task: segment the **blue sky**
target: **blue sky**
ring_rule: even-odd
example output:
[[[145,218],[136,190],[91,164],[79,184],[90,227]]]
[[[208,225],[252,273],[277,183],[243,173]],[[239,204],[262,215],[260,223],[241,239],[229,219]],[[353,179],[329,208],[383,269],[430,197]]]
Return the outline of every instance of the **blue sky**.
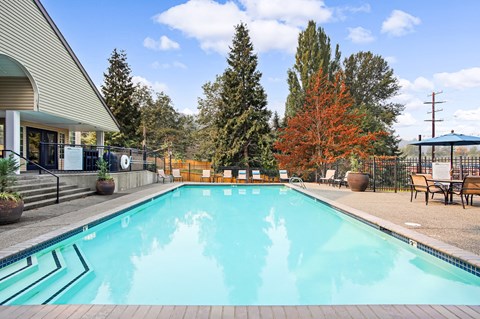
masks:
[[[443,91],[436,100],[446,102],[437,106],[444,110],[435,116],[444,121],[436,123],[436,136],[455,130],[459,133],[480,135],[480,40],[479,0],[448,1],[444,0],[424,0],[420,1],[388,0],[363,1],[351,0],[326,1],[314,0],[137,0],[40,0],[63,34],[92,79],[99,88],[103,81],[103,74],[108,66],[108,58],[114,48],[126,51],[134,80],[150,85],[155,91],[163,91],[171,97],[177,110],[187,113],[197,113],[197,99],[202,96],[202,85],[226,69],[226,54],[231,43],[235,25],[241,21],[247,24],[259,61],[258,69],[263,73],[262,82],[268,97],[268,108],[283,116],[288,87],[286,83],[287,70],[293,65],[298,33],[305,28],[309,20],[314,20],[325,29],[333,45],[339,43],[343,58],[360,51],[371,51],[382,56],[389,62],[402,86],[401,92],[393,100],[406,105],[406,109],[395,126],[396,132],[404,139],[416,138],[420,134],[425,138],[431,136],[431,123],[423,121],[432,117],[427,113],[432,106],[422,103],[431,100],[430,93]]]

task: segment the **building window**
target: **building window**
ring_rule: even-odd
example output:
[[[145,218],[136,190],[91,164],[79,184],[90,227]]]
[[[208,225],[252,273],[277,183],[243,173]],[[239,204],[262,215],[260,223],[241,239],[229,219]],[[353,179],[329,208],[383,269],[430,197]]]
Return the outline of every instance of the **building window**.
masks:
[[[63,133],[58,133],[58,140],[60,145],[59,146],[59,158],[62,159],[64,158],[64,150],[65,138],[65,134]]]
[[[69,134],[69,144],[75,145],[76,144],[75,137],[75,131],[70,131]]]
[[[22,125],[20,128],[20,155],[23,156],[24,156],[24,129],[25,129]]]
[[[3,145],[5,149],[4,133],[4,124],[0,124],[0,145]]]

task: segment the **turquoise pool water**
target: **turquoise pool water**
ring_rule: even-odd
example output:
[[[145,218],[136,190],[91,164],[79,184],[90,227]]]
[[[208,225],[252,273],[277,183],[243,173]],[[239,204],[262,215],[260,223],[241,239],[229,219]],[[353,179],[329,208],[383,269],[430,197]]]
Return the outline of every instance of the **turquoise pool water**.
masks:
[[[5,304],[39,304],[44,303],[77,304],[147,304],[170,305],[298,305],[323,304],[480,304],[480,278],[440,260],[370,227],[294,190],[281,186],[222,186],[184,186],[155,199],[128,212],[83,232],[12,266],[0,273],[0,303]]]

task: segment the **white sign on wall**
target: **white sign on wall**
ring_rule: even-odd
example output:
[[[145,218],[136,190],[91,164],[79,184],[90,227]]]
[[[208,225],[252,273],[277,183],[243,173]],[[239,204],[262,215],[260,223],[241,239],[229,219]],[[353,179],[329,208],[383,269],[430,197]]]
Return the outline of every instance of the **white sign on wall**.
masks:
[[[81,147],[77,147],[65,146],[64,149],[64,170],[83,170],[83,148]]]

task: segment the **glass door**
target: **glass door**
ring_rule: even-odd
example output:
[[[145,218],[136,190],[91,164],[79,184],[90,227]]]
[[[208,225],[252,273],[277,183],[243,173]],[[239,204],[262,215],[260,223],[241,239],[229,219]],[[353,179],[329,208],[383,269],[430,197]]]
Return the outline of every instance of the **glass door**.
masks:
[[[27,127],[27,158],[31,161],[36,163],[47,169],[57,169],[57,149],[56,144],[40,144],[43,143],[57,143],[57,133],[55,132],[32,128]],[[38,169],[35,165],[28,163],[27,166],[27,170],[31,170]]]

